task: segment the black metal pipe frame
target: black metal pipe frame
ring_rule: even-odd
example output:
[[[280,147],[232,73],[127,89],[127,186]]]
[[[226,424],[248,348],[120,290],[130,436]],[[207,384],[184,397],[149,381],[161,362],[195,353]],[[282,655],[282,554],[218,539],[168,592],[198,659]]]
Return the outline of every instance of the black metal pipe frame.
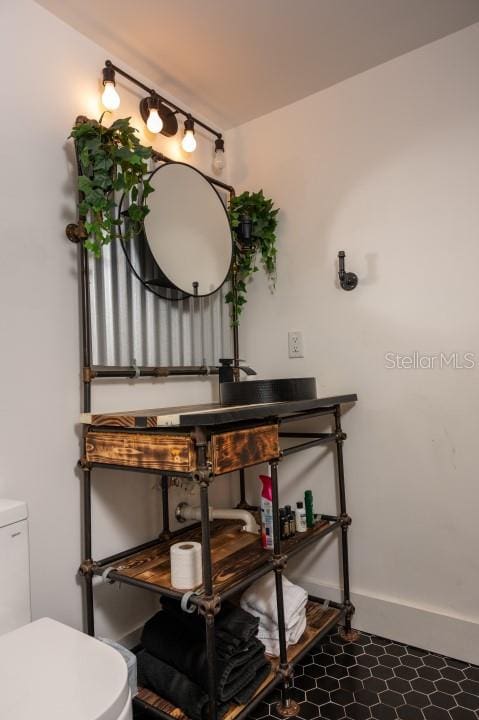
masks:
[[[354,607],[351,602],[350,595],[349,566],[348,541],[348,530],[351,521],[347,513],[344,471],[343,448],[343,444],[345,436],[342,431],[341,420],[341,407],[336,405],[334,415],[334,423],[336,435],[336,454],[340,511],[342,520],[341,545],[343,585],[343,598],[345,609],[345,621],[343,633],[343,637],[349,641],[357,639],[357,633],[352,630],[351,623],[352,617],[354,613]]]
[[[322,436],[313,440],[286,448],[281,451],[281,456],[287,456],[308,449],[321,445],[324,445],[335,441],[335,434],[322,434]]]
[[[204,606],[200,609],[204,615],[206,638],[206,649],[208,673],[208,720],[217,720],[217,693],[216,660],[215,613],[219,611],[219,604],[215,607],[213,588],[210,533],[209,503],[208,496],[209,485],[211,478],[207,460],[207,437],[202,428],[195,428],[194,436],[196,445],[198,474],[200,487],[201,533],[202,541],[201,545],[202,559],[203,585],[208,606]]]
[[[245,470],[243,467],[239,471],[240,500],[236,507],[239,509],[245,509],[253,512],[258,510],[258,506],[250,505],[246,498]]]
[[[135,554],[151,547],[158,546],[163,540],[163,538],[156,538],[146,542],[102,559],[94,561],[95,566],[98,567],[105,568],[113,563]],[[178,537],[179,538],[193,529],[200,527],[200,522],[196,522],[169,533],[169,539]]]
[[[245,472],[244,468],[239,470],[240,497],[240,501],[237,508],[244,508],[247,504],[246,498],[245,477]]]
[[[89,635],[94,636],[94,613],[92,559],[92,520],[91,497],[91,468],[83,467],[82,474],[83,536],[82,569],[85,603],[86,628]],[[80,279],[82,322],[81,326],[82,338],[82,358],[84,367],[89,367],[91,362],[91,330],[89,276],[88,254],[86,248],[80,247]],[[83,412],[91,412],[91,386],[83,375]],[[86,428],[84,427],[82,433],[83,454],[85,455]]]
[[[280,714],[286,716],[297,714],[298,706],[291,698],[292,668],[288,662],[284,607],[283,584],[282,574],[285,563],[285,559],[281,554],[280,524],[279,511],[278,466],[278,461],[276,460],[270,464],[272,485],[273,540],[273,559],[274,565],[279,643],[279,669],[282,675],[281,694],[281,700],[276,707]]]
[[[141,581],[134,578],[127,578],[119,572],[115,570],[111,570],[108,574],[108,581],[122,583],[134,586],[154,593],[160,596],[165,596],[180,601],[184,597],[184,592],[165,588],[160,588],[144,581]],[[188,604],[190,605],[194,605],[201,609],[204,603],[202,596],[193,594],[189,597]],[[92,574],[103,577],[102,569],[94,566]]]
[[[161,475],[162,499],[162,531],[160,537],[164,539],[168,539],[171,535],[170,531],[169,516],[169,479],[167,475]]]
[[[159,378],[172,376],[209,375],[216,375],[220,370],[215,366],[198,365],[200,366],[161,366],[153,367],[141,366],[137,367],[119,366],[113,366],[109,367],[101,366],[92,366],[90,370],[90,379],[123,378],[135,379],[140,377],[151,378]]]
[[[279,423],[280,427],[284,424],[292,422],[297,421],[314,418],[322,416],[332,415],[335,411],[335,406],[313,410],[308,410],[302,411],[298,413],[294,413],[290,415],[286,415],[280,418]]]
[[[83,576],[85,600],[86,622],[87,633],[91,636],[94,636],[94,614],[93,591],[93,577],[91,569],[91,565],[92,561],[91,557],[92,553],[91,548],[91,474],[89,470],[83,470],[83,477],[83,556],[84,559],[82,564],[85,569]]]
[[[292,438],[322,438],[324,439],[329,438],[334,439],[335,435],[332,433],[326,433],[304,432],[279,432],[279,437]]]
[[[200,126],[218,139],[222,139],[222,133],[221,133],[198,119],[189,112],[185,110],[173,102],[163,97],[152,88],[150,88],[133,76],[114,64],[109,60],[105,60],[105,66],[110,68],[149,94],[158,96],[160,102],[165,104],[174,109],[178,113],[182,114],[186,118],[191,118],[196,125]]]

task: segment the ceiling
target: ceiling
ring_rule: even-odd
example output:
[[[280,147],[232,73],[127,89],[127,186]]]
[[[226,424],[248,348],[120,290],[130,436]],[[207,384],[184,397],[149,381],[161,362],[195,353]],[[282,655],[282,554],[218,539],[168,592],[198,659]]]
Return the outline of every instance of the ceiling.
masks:
[[[151,80],[166,93],[171,94],[222,129],[228,129],[302,98],[469,25],[479,21],[479,0],[133,0],[36,0],[43,6]]]

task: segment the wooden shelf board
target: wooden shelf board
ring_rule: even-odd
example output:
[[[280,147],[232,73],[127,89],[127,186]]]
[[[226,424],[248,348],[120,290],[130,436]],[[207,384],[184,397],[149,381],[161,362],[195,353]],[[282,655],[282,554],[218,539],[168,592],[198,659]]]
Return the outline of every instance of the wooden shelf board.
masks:
[[[329,607],[325,609],[320,603],[310,600],[307,606],[307,627],[299,642],[288,648],[288,660],[293,664],[329,630],[337,624],[341,615],[341,610]],[[176,707],[152,691],[145,688],[139,688],[137,698],[147,705],[159,710],[177,720],[189,720],[182,710]],[[279,658],[271,658],[272,664],[272,669],[269,675],[257,690],[247,707],[252,706],[255,702],[255,698],[269,686],[273,687],[278,680],[277,671],[279,664]],[[224,720],[234,720],[244,711],[247,706],[243,705],[235,705],[224,715]]]
[[[238,521],[215,520],[211,524],[211,549],[214,592],[219,594],[232,591],[235,586],[240,586],[255,571],[262,567],[268,572],[268,566],[272,569],[271,552],[263,549],[259,535],[242,531],[242,524]],[[201,541],[201,528],[195,527],[168,541],[160,541],[156,545],[135,553],[110,565],[111,569],[122,577],[116,578],[126,583],[133,579],[150,585],[161,593],[161,588],[172,591],[170,568],[170,546],[175,542]],[[303,545],[311,541],[313,536],[320,538],[328,529],[331,523],[323,521],[304,533],[298,533],[291,539],[282,541],[282,552],[292,555],[299,551]],[[202,594],[203,586],[196,588],[196,594]],[[104,567],[99,567],[96,574],[101,574]]]

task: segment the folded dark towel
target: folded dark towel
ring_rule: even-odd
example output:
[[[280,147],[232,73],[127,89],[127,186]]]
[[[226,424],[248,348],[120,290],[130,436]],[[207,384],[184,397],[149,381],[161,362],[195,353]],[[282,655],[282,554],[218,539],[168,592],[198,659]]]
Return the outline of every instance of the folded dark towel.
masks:
[[[268,676],[271,671],[271,663],[263,654],[262,658],[259,658],[248,667],[250,680],[245,684],[241,690],[237,691],[232,699],[237,704],[244,705],[252,698],[256,691]]]
[[[208,696],[206,692],[177,670],[145,651],[141,651],[137,656],[138,685],[151,689],[177,707],[181,708],[187,716],[193,720],[205,720],[208,713]],[[222,717],[229,708],[229,704],[219,704],[218,709],[218,717]]]
[[[259,619],[240,607],[228,602],[224,602],[220,612],[215,618],[215,632],[217,642],[231,643],[238,647],[240,643],[246,642],[257,634],[259,623]],[[179,602],[171,598],[162,597],[162,606],[165,611],[173,615],[186,628],[194,632],[199,630],[204,633],[204,619],[196,613],[192,614],[186,613],[181,609]]]
[[[208,672],[204,622],[203,618],[198,618],[198,622],[193,625],[188,621],[184,623],[175,621],[166,609],[158,613],[146,623],[142,636],[142,644],[146,651],[179,671],[204,690],[208,689]],[[218,696],[219,700],[227,702],[254,680],[255,674],[260,667],[269,664],[264,655],[264,646],[255,636],[235,647],[217,637],[216,652],[216,665]],[[223,630],[231,637],[225,627],[220,626],[220,631]]]
[[[267,667],[269,672],[270,663],[266,658],[263,644],[255,638],[251,642],[250,646],[243,652],[231,657],[219,667],[217,662],[217,695],[220,701],[236,700],[242,691],[249,689],[254,682],[258,671],[263,667]]]
[[[188,677],[166,663],[143,650],[137,656],[138,684],[152,690],[176,706],[182,709],[187,716],[194,720],[206,720],[208,713],[208,695],[204,690],[191,681]],[[217,704],[218,716],[220,719],[229,709],[233,703],[241,705],[246,704],[253,696],[256,690],[266,679],[270,671],[270,663],[264,659],[261,665],[258,661],[254,676],[248,686],[236,694],[232,701],[227,703],[221,703]]]

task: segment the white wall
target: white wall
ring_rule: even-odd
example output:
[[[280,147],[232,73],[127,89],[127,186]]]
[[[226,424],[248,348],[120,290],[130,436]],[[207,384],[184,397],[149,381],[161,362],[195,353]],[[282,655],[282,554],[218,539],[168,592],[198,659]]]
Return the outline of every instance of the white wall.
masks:
[[[237,190],[263,188],[281,209],[277,292],[272,296],[258,274],[251,288],[241,328],[242,356],[264,376],[317,376],[320,395],[357,391],[360,400],[343,421],[349,437],[345,446],[349,509],[353,516],[351,573],[358,626],[390,637],[479,662],[479,563],[477,410],[479,406],[479,370],[387,370],[385,352],[474,352],[479,360],[478,322],[479,286],[474,275],[479,263],[479,95],[476,88],[479,56],[478,24],[233,130],[226,136]],[[315,450],[282,463],[283,500],[297,500],[305,488],[313,487],[317,504],[324,512],[333,510],[331,455],[317,464]],[[312,589],[333,591],[338,584],[336,544],[331,542],[326,552],[310,551],[293,572]],[[338,250],[347,252],[347,267],[359,274],[359,287],[350,294],[339,289],[335,279]],[[287,330],[304,332],[305,359],[287,359]]]
[[[242,354],[264,376],[317,375],[321,394],[357,390],[361,400],[345,417],[348,496],[352,516],[352,582],[360,627],[479,662],[478,546],[475,422],[478,399],[477,370],[393,371],[384,368],[384,352],[479,351],[475,315],[479,295],[473,273],[478,263],[479,100],[477,90],[479,27],[474,26],[228,133],[228,159],[239,188],[262,188],[282,207],[278,288],[273,297],[257,279],[250,291],[242,328]],[[74,575],[80,560],[79,480],[74,467],[79,454],[77,419],[79,408],[79,336],[75,250],[64,238],[64,225],[75,217],[75,181],[68,131],[77,114],[98,116],[99,78],[106,52],[29,0],[1,3],[3,77],[1,127],[2,262],[0,272],[1,390],[0,495],[27,499],[30,509],[33,617],[48,615],[78,627],[81,623],[81,593]],[[94,553],[97,557],[151,537],[159,528],[160,504],[150,476],[101,474],[95,484],[94,517],[97,530]],[[96,408],[116,408],[210,399],[211,382],[195,381],[100,387],[94,397]],[[134,628],[151,608],[151,598],[137,590],[104,586],[98,594],[98,632],[118,637]],[[284,501],[298,499],[306,487],[313,487],[319,509],[333,509],[331,456],[317,466],[314,452],[288,459],[282,467]],[[337,586],[337,549],[332,542],[318,564],[312,551],[294,571],[311,589]],[[349,295],[335,285],[337,250],[346,249],[348,265],[360,275],[359,288]],[[304,331],[305,360],[287,360],[287,329]],[[137,114],[137,98],[120,82],[122,105],[118,115]],[[194,160],[209,169],[211,144],[205,140]],[[177,145],[161,138],[156,146],[173,156]],[[216,485],[217,497],[229,504],[227,482]],[[256,490],[256,472],[251,482],[251,496]]]
[[[66,139],[77,114],[99,117],[101,109],[99,105],[101,70],[108,53],[30,0],[8,0],[0,4],[0,57],[3,66],[0,158],[2,258],[0,268],[1,397],[0,406],[0,496],[26,499],[30,513],[32,605],[34,619],[45,614],[80,628],[81,624],[81,591],[75,576],[80,560],[80,480],[75,468],[80,453],[77,421],[80,409],[79,358],[79,327],[75,248],[65,239],[65,224],[75,220],[76,185],[71,142]],[[155,536],[161,528],[161,503],[150,476],[104,473],[94,473],[94,557],[105,556]],[[157,406],[210,400],[214,381],[191,380],[94,387],[93,399],[96,410]],[[135,628],[152,608],[152,596],[130,587],[105,586],[98,591],[97,632],[118,637]],[[138,116],[139,95],[131,94],[131,86],[118,81],[122,104],[115,117],[132,115],[138,128],[145,128]],[[199,148],[193,160],[209,172],[212,142],[199,134]],[[178,140],[158,139],[154,146],[172,157],[185,160],[178,148]],[[216,497],[229,504],[228,483],[217,486]],[[154,139],[150,134],[140,136],[150,145]]]

